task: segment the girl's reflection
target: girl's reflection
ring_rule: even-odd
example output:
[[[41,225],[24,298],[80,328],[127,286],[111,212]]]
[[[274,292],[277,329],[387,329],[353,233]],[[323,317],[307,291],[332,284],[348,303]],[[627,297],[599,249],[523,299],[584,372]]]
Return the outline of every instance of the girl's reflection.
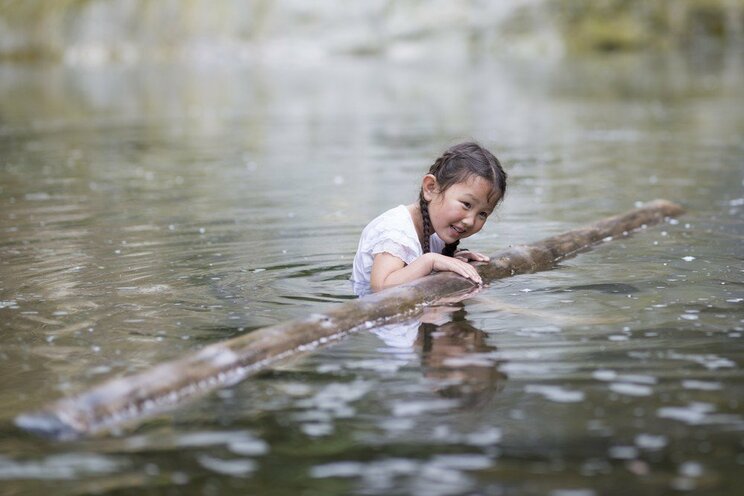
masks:
[[[494,354],[496,347],[488,343],[487,334],[465,319],[466,312],[461,302],[453,305],[428,307],[418,319],[395,325],[383,326],[372,331],[389,346],[400,349],[405,348],[420,351],[422,368],[424,376],[432,381],[435,391],[443,397],[460,399],[463,407],[481,404],[494,393],[502,388],[507,376],[498,370],[498,362]]]

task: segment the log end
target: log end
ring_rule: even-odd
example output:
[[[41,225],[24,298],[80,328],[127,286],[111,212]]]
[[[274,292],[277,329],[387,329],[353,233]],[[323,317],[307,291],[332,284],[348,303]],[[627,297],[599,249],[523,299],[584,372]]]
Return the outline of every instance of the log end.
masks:
[[[18,415],[14,420],[14,424],[21,429],[38,435],[42,437],[60,440],[71,440],[79,437],[82,433],[67,422],[66,422],[56,413],[52,411],[38,411]]]

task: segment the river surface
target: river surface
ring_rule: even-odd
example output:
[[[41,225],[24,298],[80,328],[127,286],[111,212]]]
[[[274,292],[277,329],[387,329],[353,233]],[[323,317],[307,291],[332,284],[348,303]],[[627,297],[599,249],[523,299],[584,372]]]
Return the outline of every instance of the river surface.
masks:
[[[366,58],[319,63],[122,67],[0,66],[0,491],[3,495],[150,494],[206,495],[459,494],[584,496],[614,494],[733,494],[740,489],[744,450],[744,111],[744,72],[740,55],[629,55],[556,61],[492,60],[476,56],[446,64],[418,59],[406,63]],[[421,175],[444,148],[468,137],[478,139],[500,158],[511,178],[506,200],[483,231],[465,245],[486,253],[537,240],[634,208],[638,203],[662,197],[685,205],[686,215],[560,262],[553,270],[497,281],[463,302],[431,309],[411,321],[353,334],[332,345],[295,356],[258,375],[111,433],[72,441],[50,441],[15,427],[15,416],[114,377],[140,372],[213,343],[354,299],[348,279],[360,231],[369,220],[390,207],[415,200]]]

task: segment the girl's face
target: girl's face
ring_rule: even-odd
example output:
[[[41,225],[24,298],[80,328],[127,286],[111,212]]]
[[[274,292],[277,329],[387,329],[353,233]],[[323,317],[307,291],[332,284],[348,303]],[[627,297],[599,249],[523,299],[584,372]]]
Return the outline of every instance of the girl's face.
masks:
[[[442,192],[433,175],[426,175],[423,181],[424,198],[429,202],[429,213],[433,229],[442,240],[448,244],[470,236],[480,231],[499,200],[499,194],[493,194],[493,186],[491,182],[479,176],[474,175],[461,182],[454,184]]]

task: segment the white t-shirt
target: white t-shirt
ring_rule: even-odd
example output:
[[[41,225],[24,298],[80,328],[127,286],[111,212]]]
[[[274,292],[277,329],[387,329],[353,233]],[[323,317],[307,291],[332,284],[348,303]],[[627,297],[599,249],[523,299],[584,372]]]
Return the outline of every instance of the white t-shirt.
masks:
[[[407,265],[423,254],[414,223],[409,211],[405,205],[401,205],[385,212],[371,221],[362,232],[357,252],[354,259],[352,277],[351,279],[354,291],[357,295],[362,296],[371,291],[370,282],[371,270],[375,254],[384,252],[389,253],[400,259]],[[434,253],[441,253],[445,244],[435,233],[430,236],[430,251]]]

